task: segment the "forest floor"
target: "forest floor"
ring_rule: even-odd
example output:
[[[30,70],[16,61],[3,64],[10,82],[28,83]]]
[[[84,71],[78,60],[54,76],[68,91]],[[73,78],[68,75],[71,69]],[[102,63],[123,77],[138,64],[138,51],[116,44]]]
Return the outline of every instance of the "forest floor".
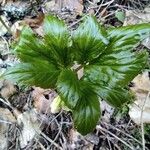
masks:
[[[120,110],[115,109],[105,102],[103,100],[101,105],[102,113],[102,117],[93,132],[85,136],[83,136],[73,128],[72,116],[70,112],[63,110],[55,114],[51,113],[50,105],[57,94],[51,89],[42,89],[38,87],[29,87],[21,86],[8,80],[0,79],[0,150],[71,150],[150,150],[150,124],[144,124],[145,122],[150,123],[150,100],[149,96],[150,88],[150,77],[149,68],[145,68],[142,73],[135,78],[129,86],[131,90],[135,93],[136,101],[132,104],[126,105]],[[21,30],[24,25],[29,25],[37,34],[42,35],[42,25],[45,14],[53,14],[64,20],[71,30],[75,29],[81,21],[83,16],[89,14],[94,15],[105,27],[116,26],[114,27],[125,26],[130,24],[134,24],[150,22],[150,0],[49,0],[0,0],[0,75],[7,70],[7,68],[14,65],[18,60],[13,53],[13,44],[16,43],[19,38]],[[141,43],[140,48],[147,48],[147,51],[150,52],[150,38],[148,38],[143,42]],[[145,109],[138,102],[148,103]],[[142,115],[143,114],[142,122],[139,121]]]

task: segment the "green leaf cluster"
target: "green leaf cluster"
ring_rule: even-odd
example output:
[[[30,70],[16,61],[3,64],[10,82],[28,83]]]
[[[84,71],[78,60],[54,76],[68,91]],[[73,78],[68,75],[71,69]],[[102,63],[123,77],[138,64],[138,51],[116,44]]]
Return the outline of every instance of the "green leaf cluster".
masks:
[[[63,101],[68,108],[72,110],[75,128],[84,135],[88,133],[94,129],[101,115],[99,99],[103,99],[115,107],[120,107],[130,99],[130,92],[123,88],[128,85],[131,80],[137,75],[146,64],[148,55],[145,51],[135,52],[134,49],[144,37],[148,35],[150,31],[150,24],[144,24],[134,25],[110,29],[106,29],[98,23],[95,17],[91,16],[86,17],[76,30],[70,32],[63,21],[54,16],[48,15],[45,18],[43,25],[44,35],[42,38],[37,36],[29,27],[24,27],[21,34],[20,39],[15,49],[15,53],[21,61],[21,63],[8,70],[5,77],[11,77],[16,81],[23,84],[39,86],[43,88],[55,88]],[[82,69],[84,74],[79,78],[78,75]],[[77,63],[78,68],[75,68]]]

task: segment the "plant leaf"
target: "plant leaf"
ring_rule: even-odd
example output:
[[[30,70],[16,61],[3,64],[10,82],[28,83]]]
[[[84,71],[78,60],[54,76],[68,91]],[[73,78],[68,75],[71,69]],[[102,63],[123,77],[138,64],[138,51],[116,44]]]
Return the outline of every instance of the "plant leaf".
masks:
[[[87,67],[86,72],[86,77],[89,76],[90,80],[94,81],[104,80],[102,81],[106,84],[111,84],[111,86],[121,85],[122,86],[126,86],[141,70],[146,64],[148,56],[146,52],[145,51],[138,53],[133,51],[134,46],[137,46],[138,42],[144,38],[142,37],[145,37],[149,35],[150,29],[150,24],[140,24],[138,25],[130,26],[117,28],[109,30],[108,33],[108,38],[110,42],[105,50],[101,55],[90,63],[91,66]]]
[[[35,34],[33,33],[32,29],[28,27],[24,27],[21,33],[21,36],[17,46],[16,45],[15,52],[17,55],[21,60],[21,61],[26,62],[32,62],[32,61],[40,59],[41,60],[47,60],[51,62],[55,61],[54,60],[50,54],[50,53],[47,48],[46,49],[42,40],[37,38]],[[57,64],[56,60],[54,63]]]
[[[71,45],[71,38],[66,26],[63,21],[58,19],[57,17],[48,15],[45,17],[44,24],[44,35],[45,43],[47,46],[48,49],[48,46],[54,58],[58,61],[65,66],[71,65],[69,64],[72,63],[71,58],[71,52],[69,48]]]
[[[100,96],[106,100],[106,99],[112,103],[111,97],[112,97],[114,101],[118,102],[118,104],[112,104],[117,106],[119,106],[119,101],[117,99],[121,98],[120,103],[121,105],[122,101],[123,98],[125,103],[126,95],[122,94],[124,90],[120,88],[124,87],[129,84],[129,82],[143,69],[146,64],[148,56],[146,52],[144,51],[137,53],[138,52],[133,52],[133,46],[137,45],[137,41],[138,43],[142,37],[148,34],[147,32],[150,31],[150,25],[143,24],[141,25],[137,25],[129,27],[123,27],[115,29],[110,30],[108,34],[108,38],[110,42],[107,47],[103,53],[99,55],[99,57],[94,60],[91,61],[89,65],[85,67],[84,72],[84,80],[93,83],[96,87],[98,83],[100,85],[99,90],[98,89],[95,91],[99,91],[99,97]],[[112,94],[113,90],[118,97]],[[121,93],[119,97],[119,95],[118,90]]]
[[[79,63],[83,64],[93,59],[94,58],[98,57],[104,50],[107,44],[109,43],[106,37],[107,35],[105,31],[96,20],[96,18],[94,17],[88,16],[84,21],[78,28],[77,30],[73,32],[73,47],[75,54],[76,52],[76,57],[79,62]]]
[[[72,71],[70,69],[66,69],[62,71],[58,79],[57,83],[57,87],[58,91],[61,96],[62,99],[69,108],[74,108],[76,105],[78,101],[80,96],[80,92],[79,81],[76,74]]]
[[[81,84],[80,86],[82,90],[82,95],[80,99],[77,104],[77,105],[73,111],[73,118],[75,126],[80,133],[84,135],[85,135],[93,130],[94,130],[95,127],[101,115],[100,108],[99,100],[98,99],[97,95],[92,89],[89,85],[84,83],[85,84]]]
[[[146,23],[148,24],[141,24],[125,26],[116,28],[110,29],[107,31],[108,35],[108,38],[110,42],[105,53],[109,53],[109,52],[123,50],[121,51],[132,49],[139,44],[139,42],[143,40],[145,38],[149,36],[150,32],[150,23]]]
[[[124,104],[132,100],[132,96],[130,92],[120,87],[108,87],[100,85],[96,84],[98,85],[94,85],[93,88],[98,95],[99,96],[103,99],[107,101],[108,103],[117,108],[119,108]]]
[[[94,65],[90,65],[85,67],[85,78],[89,81],[93,83],[103,83],[102,85],[110,86],[108,85],[110,85],[114,87],[117,86],[121,86],[123,87],[129,84],[129,83],[141,70],[146,64],[148,56],[146,52],[141,52],[137,54],[127,50],[126,51],[124,50],[125,51],[120,50],[122,51],[113,52],[110,54],[103,55]]]
[[[16,81],[23,84],[42,87],[43,88],[54,88],[59,74],[60,74],[60,70],[57,68],[52,64],[51,64],[47,61],[42,61],[41,60],[31,63],[22,63],[15,66],[9,69],[4,76],[9,79]]]

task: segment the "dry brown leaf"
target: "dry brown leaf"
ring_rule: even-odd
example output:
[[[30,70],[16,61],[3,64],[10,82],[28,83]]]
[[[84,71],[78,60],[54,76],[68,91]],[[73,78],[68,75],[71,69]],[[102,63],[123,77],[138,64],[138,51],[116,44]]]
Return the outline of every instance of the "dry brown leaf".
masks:
[[[22,128],[20,136],[19,135],[19,140],[21,148],[25,148],[27,146],[28,142],[32,140],[35,136],[40,134],[41,130],[40,132],[40,122],[39,122],[36,114],[34,110],[30,110],[30,111],[25,112],[19,115],[17,119],[19,125],[23,124],[23,128]]]
[[[18,38],[20,35],[21,31],[25,25],[27,25],[34,29],[37,34],[42,35],[43,35],[43,31],[41,26],[43,22],[44,18],[44,14],[42,13],[40,13],[37,17],[33,19],[34,18],[25,18],[24,20],[15,22],[12,26],[11,29],[14,39],[18,39]]]
[[[48,1],[45,5],[45,10],[46,8],[47,12],[52,11],[58,11],[64,9],[65,9],[76,12],[77,14],[81,15],[83,11],[83,0],[53,0],[49,2]]]
[[[141,74],[140,74],[134,78],[132,82],[133,82],[134,86],[132,87],[131,88],[132,91],[140,93],[146,93],[147,94],[150,90],[150,83],[149,74],[146,70],[146,72],[144,72]]]
[[[44,18],[44,14],[43,13],[39,13],[37,17],[33,19],[34,18],[25,18],[24,20],[25,24],[29,25],[31,28],[38,28],[43,22]]]
[[[147,95],[143,93],[136,93],[136,101],[131,105],[130,106],[129,113],[130,117],[136,124],[140,125],[141,123],[141,113],[142,115],[142,122],[145,123],[150,123],[150,98],[147,98]],[[143,107],[143,111],[142,109]]]
[[[13,34],[14,39],[18,39],[20,35],[20,33],[23,28],[25,24],[25,22],[23,21],[18,21],[14,23],[11,28],[12,36]]]
[[[55,96],[55,93],[51,90],[47,89],[47,90],[37,87],[35,87],[32,93],[33,100],[34,102],[34,106],[38,112],[46,114],[51,112],[50,107],[50,105]]]
[[[77,14],[81,15],[83,10],[83,0],[63,0],[62,4],[62,8],[66,8],[72,11],[75,11]]]
[[[144,72],[144,73],[137,76],[133,81],[133,87],[131,87],[131,89],[135,94],[136,98],[135,102],[131,105],[128,107],[130,108],[129,113],[130,117],[136,124],[140,124],[141,122],[141,113],[143,113],[142,117],[143,123],[150,123],[150,97],[147,97],[149,92],[150,92],[150,81],[149,77],[148,72]]]
[[[4,108],[0,108],[0,150],[8,149],[7,148],[7,143],[8,145],[7,141],[8,141],[6,134],[8,132],[9,124],[17,122],[16,121],[16,120],[15,118],[9,110]]]
[[[145,12],[141,13],[143,12],[139,12],[135,10],[126,10],[126,17],[124,22],[124,26],[131,24],[138,24],[143,23],[150,22],[150,11],[147,10],[149,9],[145,9]]]
[[[45,3],[45,9],[47,12],[52,11],[56,11],[60,9],[59,4],[54,1],[56,0],[52,0]]]
[[[15,117],[13,115],[8,109],[4,108],[0,108],[0,115],[1,113],[0,117],[0,121],[3,121],[13,123],[17,122],[16,121]],[[1,122],[0,123],[1,126]]]
[[[7,99],[11,96],[17,92],[17,90],[14,84],[7,80],[4,80],[3,83],[3,87],[2,85],[0,93],[3,98]]]

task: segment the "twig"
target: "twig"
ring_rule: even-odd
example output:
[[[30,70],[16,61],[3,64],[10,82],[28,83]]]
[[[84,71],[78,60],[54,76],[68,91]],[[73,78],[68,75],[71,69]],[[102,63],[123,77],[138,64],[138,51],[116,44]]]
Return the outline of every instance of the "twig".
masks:
[[[99,125],[97,125],[96,128],[97,129],[101,130],[109,134],[121,142],[125,145],[132,150],[133,150],[135,149],[126,142],[121,139],[117,136],[111,132],[107,130],[104,128],[103,128]]]
[[[5,120],[1,120],[0,118],[0,123],[4,123],[12,125],[13,123],[9,121]]]
[[[6,24],[3,20],[1,16],[0,17],[0,21],[10,34],[12,34],[11,30]]]
[[[53,141],[54,143],[56,141],[60,134],[62,129],[62,124],[60,124],[59,130]],[[49,145],[47,149],[51,149],[49,148],[53,145],[52,144],[51,142],[50,147]],[[61,116],[61,123],[63,120],[62,121],[63,117]],[[58,122],[56,122],[58,126],[59,126]],[[56,118],[55,120],[57,121]]]
[[[112,0],[109,2],[103,4],[104,0],[103,0],[100,5],[98,9],[94,15],[96,16],[100,10],[103,6],[107,6],[104,8],[106,9],[115,1],[113,0]]]
[[[147,95],[146,99],[145,99],[141,109],[141,115],[140,120],[141,124],[141,128],[142,140],[143,150],[145,150],[145,140],[144,133],[145,135],[144,130],[143,116],[144,107],[146,102],[149,98],[150,94],[150,91]]]
[[[9,101],[5,99],[5,100],[1,98],[0,97],[0,101],[7,105],[7,106],[13,110],[14,109],[11,105]]]
[[[36,138],[35,139],[36,141],[40,146],[42,150],[46,150],[42,143]]]
[[[109,150],[112,150],[111,144],[109,138],[107,136],[107,141],[109,146]]]
[[[132,136],[127,133],[126,133],[123,131],[110,124],[104,123],[107,124],[109,126],[122,133],[128,137],[129,137],[135,141],[139,144],[142,145],[141,143],[142,142],[138,140]]]
[[[63,150],[60,146],[51,139],[46,135],[42,132],[40,134],[51,143],[57,148],[61,150]]]
[[[86,15],[82,17],[81,18],[74,22],[70,25],[67,27],[70,28],[74,26],[83,20],[84,20],[84,18],[88,15]]]

